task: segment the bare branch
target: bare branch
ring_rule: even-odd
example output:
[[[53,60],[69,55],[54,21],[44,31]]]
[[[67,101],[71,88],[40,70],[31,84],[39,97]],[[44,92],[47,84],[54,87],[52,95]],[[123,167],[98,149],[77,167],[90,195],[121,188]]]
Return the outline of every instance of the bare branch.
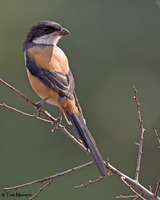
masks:
[[[106,162],[106,166],[111,172],[120,177],[121,181],[123,176],[123,182],[127,183],[129,186],[130,184],[129,188],[132,190],[133,188],[131,189],[131,185],[136,188],[139,191],[144,195],[153,200],[160,200],[160,197],[158,197],[159,186],[157,186],[156,193],[154,194],[150,191],[144,187],[137,181],[139,179],[134,180],[124,174],[114,167],[108,162]],[[40,191],[35,194],[32,198],[32,199],[38,196],[42,190],[44,190],[52,181],[50,180],[54,180],[56,178],[81,169],[83,168],[94,164],[93,160],[92,162],[87,163],[71,169],[65,171],[60,173],[55,174],[55,175],[38,180],[33,181],[28,183],[17,186],[12,187],[3,189],[5,190],[5,191],[17,189],[31,185],[37,183],[43,183],[44,181],[48,181],[48,183],[41,188]],[[46,111],[42,110],[41,112],[45,114],[50,120],[48,120],[38,117],[36,117],[27,113],[25,113],[15,108],[8,106],[5,104],[0,104],[0,106],[17,112],[25,116],[31,117],[48,123],[55,123],[56,121],[56,119],[51,116],[51,114]],[[90,155],[90,154],[82,144],[65,129],[65,127],[60,124],[58,125],[59,129],[61,129],[69,139],[70,139],[79,147],[84,151]],[[35,106],[35,103],[30,100],[18,90],[11,86],[0,78],[0,82],[1,82],[8,87],[18,94],[30,103]],[[135,96],[137,101],[136,105],[137,105],[138,114],[140,123],[140,126],[142,131],[140,132],[144,132],[144,130],[141,118],[139,108],[139,104],[136,95],[137,95],[137,91],[135,90],[136,94]],[[139,145],[140,146],[142,147],[143,141],[144,140],[142,140]],[[98,178],[97,180],[91,182],[95,183],[93,182],[98,182]],[[140,194],[136,194],[139,195],[141,198],[141,195]],[[140,167],[140,161],[139,164],[138,166]],[[139,173],[138,171],[138,175],[139,177]],[[141,160],[141,156],[140,159],[138,160]],[[139,170],[140,169],[136,170],[139,171]]]
[[[42,178],[44,179],[35,180],[31,182],[30,182],[20,185],[12,187],[4,188],[4,191],[15,190],[20,189],[18,188],[26,187],[30,185],[32,185],[38,183],[43,183],[45,181],[49,180],[53,180],[57,178],[58,177],[63,176],[72,172],[77,171],[90,166],[94,164],[94,161],[93,161],[86,163],[82,165],[75,167],[71,169],[69,169],[63,172],[57,173],[54,175],[48,177]]]
[[[135,103],[136,102],[138,117],[139,122],[141,131],[140,139],[139,148],[138,156],[137,161],[137,165],[136,170],[135,179],[138,183],[140,168],[140,166],[142,154],[143,140],[144,132],[145,130],[143,126],[143,121],[141,117],[140,108],[140,103],[138,102],[137,93],[137,88],[136,90],[135,86],[133,86],[135,96],[134,94]]]
[[[157,140],[158,144],[158,148],[160,148],[160,137],[156,129],[155,130],[154,129]]]

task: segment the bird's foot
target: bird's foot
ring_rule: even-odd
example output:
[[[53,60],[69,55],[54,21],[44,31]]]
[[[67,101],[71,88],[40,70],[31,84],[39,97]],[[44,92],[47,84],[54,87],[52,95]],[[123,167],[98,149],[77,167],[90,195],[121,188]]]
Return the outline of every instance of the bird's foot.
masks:
[[[45,103],[46,102],[48,98],[45,98],[39,101],[40,102],[35,103],[35,106],[34,106],[37,113],[36,116],[39,117],[42,109],[43,103]]]
[[[61,124],[62,118],[62,112],[60,111],[59,117],[56,119],[54,125],[53,123],[54,127],[51,131],[54,132],[58,131],[59,127],[59,124]]]

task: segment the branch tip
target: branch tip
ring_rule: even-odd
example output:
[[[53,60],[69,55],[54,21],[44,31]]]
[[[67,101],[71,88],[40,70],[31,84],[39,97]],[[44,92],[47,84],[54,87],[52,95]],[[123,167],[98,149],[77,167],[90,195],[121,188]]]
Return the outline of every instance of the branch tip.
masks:
[[[137,109],[138,121],[139,121],[141,133],[140,134],[140,141],[139,145],[138,143],[135,144],[138,144],[139,148],[137,162],[135,177],[135,179],[138,183],[140,168],[142,154],[143,140],[144,130],[145,132],[145,130],[143,126],[143,121],[141,117],[140,108],[140,103],[138,101],[137,94],[137,90],[134,85],[133,89],[134,87],[135,101]]]

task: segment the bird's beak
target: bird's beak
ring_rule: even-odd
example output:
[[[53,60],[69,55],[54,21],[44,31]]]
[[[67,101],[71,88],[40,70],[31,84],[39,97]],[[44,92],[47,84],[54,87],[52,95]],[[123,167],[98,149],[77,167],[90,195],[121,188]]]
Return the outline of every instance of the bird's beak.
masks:
[[[70,34],[70,33],[67,29],[63,28],[61,30],[57,32],[60,36],[66,36]]]

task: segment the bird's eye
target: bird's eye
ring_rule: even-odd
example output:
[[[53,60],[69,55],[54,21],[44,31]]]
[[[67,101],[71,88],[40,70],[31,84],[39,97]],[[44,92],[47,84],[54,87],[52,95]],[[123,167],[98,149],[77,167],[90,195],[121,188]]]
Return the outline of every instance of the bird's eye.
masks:
[[[48,27],[42,27],[42,30],[46,32],[50,30],[50,28]]]

